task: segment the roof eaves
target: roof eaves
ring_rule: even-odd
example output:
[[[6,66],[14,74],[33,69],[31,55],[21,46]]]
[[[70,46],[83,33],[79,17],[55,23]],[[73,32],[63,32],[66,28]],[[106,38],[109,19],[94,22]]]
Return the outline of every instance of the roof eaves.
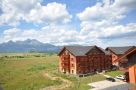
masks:
[[[77,56],[76,55],[66,48],[67,52],[68,50],[70,54],[71,53],[73,56]]]
[[[106,53],[102,50],[100,49],[102,48],[100,48],[95,45],[93,46],[92,47],[86,54],[86,55],[95,47],[101,51],[105,54]]]
[[[125,57],[126,56],[130,54],[135,51],[136,51],[136,48],[131,49],[129,52],[128,52],[123,55],[119,58],[115,60],[115,62],[119,61]]]
[[[59,57],[60,55],[65,48],[66,47],[63,47],[58,54]]]
[[[119,55],[121,55],[116,53],[109,47],[106,49],[118,56]]]
[[[88,52],[85,53],[86,56],[92,49],[93,48],[96,46],[91,46],[93,47],[89,49]]]

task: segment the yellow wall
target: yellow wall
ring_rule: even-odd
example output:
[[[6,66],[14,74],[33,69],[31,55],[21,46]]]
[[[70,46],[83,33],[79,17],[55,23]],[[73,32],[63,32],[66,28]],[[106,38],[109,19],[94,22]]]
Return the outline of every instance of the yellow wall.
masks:
[[[129,68],[129,75],[130,83],[135,84],[136,84],[136,66],[132,66],[130,67]]]
[[[118,56],[113,53],[112,54],[112,64],[118,66],[120,65],[118,65],[119,63],[117,61],[115,64],[115,60],[118,59]]]
[[[76,57],[74,56],[70,53],[70,74],[75,74],[75,76],[77,71],[76,70]],[[74,66],[75,67],[72,67],[72,63]],[[73,60],[72,61],[72,59],[73,59]],[[73,72],[72,73],[72,71],[73,71]]]

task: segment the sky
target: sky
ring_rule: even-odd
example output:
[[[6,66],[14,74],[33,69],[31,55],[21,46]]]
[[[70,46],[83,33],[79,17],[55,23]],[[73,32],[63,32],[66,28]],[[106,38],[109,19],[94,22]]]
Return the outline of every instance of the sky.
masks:
[[[21,41],[28,39],[36,39],[44,43],[50,43],[56,45],[71,45],[75,44],[84,45],[95,45],[103,47],[112,46],[125,46],[136,45],[136,0],[0,0],[0,43],[7,42],[10,40],[16,41],[20,40]]]

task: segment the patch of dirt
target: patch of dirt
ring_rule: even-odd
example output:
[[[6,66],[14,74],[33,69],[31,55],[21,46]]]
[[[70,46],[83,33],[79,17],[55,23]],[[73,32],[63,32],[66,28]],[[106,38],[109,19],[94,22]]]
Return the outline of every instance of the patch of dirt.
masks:
[[[63,81],[64,82],[60,85],[55,86],[57,85],[53,86],[50,86],[45,88],[39,89],[42,90],[62,90],[71,86],[72,85],[72,81],[71,83],[70,81],[63,78],[62,77],[52,76],[47,73],[44,73],[43,76],[50,78],[52,80],[58,80],[59,79]]]

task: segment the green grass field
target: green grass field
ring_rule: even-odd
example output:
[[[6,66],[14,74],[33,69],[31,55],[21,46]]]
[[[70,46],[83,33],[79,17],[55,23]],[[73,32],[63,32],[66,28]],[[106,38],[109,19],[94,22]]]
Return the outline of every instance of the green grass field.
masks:
[[[115,77],[121,75],[123,75],[125,73],[122,71],[116,70],[118,71],[112,71],[104,73],[110,76]]]
[[[57,77],[61,77],[67,80],[68,80],[72,83],[70,87],[63,89],[64,90],[87,90],[91,88],[86,84],[93,82],[103,80],[105,79],[105,77],[100,75],[93,75],[85,77],[81,77],[81,78],[75,76],[62,74],[58,70],[59,59],[57,55],[55,54],[37,53],[4,53],[0,54],[0,86],[5,90],[37,90],[51,86],[56,86],[56,87],[64,83],[63,82],[61,79],[59,79],[53,80],[43,74],[48,73],[49,75]]]

